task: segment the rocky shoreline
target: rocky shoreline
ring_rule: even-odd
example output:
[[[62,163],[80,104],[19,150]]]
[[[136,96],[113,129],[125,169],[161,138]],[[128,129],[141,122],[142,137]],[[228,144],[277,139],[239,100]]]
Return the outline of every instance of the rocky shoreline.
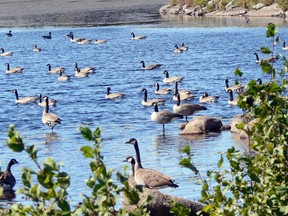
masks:
[[[167,4],[163,6],[159,9],[159,13],[162,15],[174,15],[195,16],[207,16],[211,17],[216,16],[234,16],[257,17],[277,17],[285,19],[288,15],[288,11],[283,11],[279,6],[277,3],[275,3],[269,6],[265,6],[264,4],[260,3],[253,6],[251,10],[250,10],[236,6],[231,3],[229,3],[225,6],[225,10],[221,11],[215,11],[209,12],[207,8],[207,7],[202,8],[200,5],[190,7],[185,4],[183,5],[180,4],[174,5]]]

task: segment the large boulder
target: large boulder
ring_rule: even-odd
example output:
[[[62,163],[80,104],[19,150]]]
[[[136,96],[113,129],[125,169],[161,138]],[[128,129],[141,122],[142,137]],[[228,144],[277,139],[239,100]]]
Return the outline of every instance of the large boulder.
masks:
[[[164,194],[159,191],[154,189],[142,188],[142,192],[139,192],[140,198],[142,200],[144,200],[149,196],[153,197],[152,198],[147,207],[150,213],[150,216],[171,216],[174,214],[170,213],[171,208],[171,204],[173,200],[185,206],[186,207],[191,209],[190,215],[193,216],[197,216],[197,212],[203,209],[204,205],[200,203],[192,201],[182,198],[165,194]],[[125,195],[123,193],[122,198],[122,203],[125,209],[129,212],[133,212],[138,207],[129,203],[129,201]],[[134,184],[132,179],[128,180],[129,184],[131,187],[135,187],[135,182]],[[129,178],[133,178],[131,175]],[[203,214],[204,216],[209,214]]]
[[[249,121],[248,117],[244,115],[235,115],[232,120],[231,123],[231,130],[229,130],[233,133],[239,133],[243,130],[241,130],[237,128],[237,124],[238,124],[242,123],[247,124]]]
[[[216,117],[202,116],[197,116],[190,120],[185,127],[185,128],[179,133],[183,135],[192,134],[203,134],[209,132],[220,132],[223,125],[220,119]]]
[[[248,131],[251,130],[254,125],[258,122],[258,119],[254,119],[250,121],[244,126],[244,130],[240,132],[240,135],[239,135],[241,139],[248,139],[248,134],[244,131]]]
[[[264,7],[265,5],[263,3],[259,3],[257,4],[252,7],[252,8],[256,10],[258,10]]]
[[[248,16],[253,16],[270,17],[278,17],[283,16],[284,12],[283,11],[279,6],[277,3],[275,3],[269,6],[263,7],[257,10],[252,10],[247,13]]]

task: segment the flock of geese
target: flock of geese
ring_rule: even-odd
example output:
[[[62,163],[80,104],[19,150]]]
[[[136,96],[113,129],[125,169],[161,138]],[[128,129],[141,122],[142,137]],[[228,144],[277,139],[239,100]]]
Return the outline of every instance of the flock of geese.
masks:
[[[173,112],[168,110],[160,110],[159,106],[164,105],[167,99],[157,98],[148,99],[148,92],[146,88],[142,88],[143,98],[141,104],[145,107],[153,107],[154,109],[151,115],[151,120],[156,123],[162,125],[164,134],[165,130],[165,125],[185,117],[186,122],[188,122],[188,117],[200,111],[207,110],[207,107],[194,103],[187,102],[195,98],[192,91],[184,89],[179,89],[179,85],[185,77],[180,76],[170,76],[168,70],[163,70],[163,84],[173,86],[173,88],[160,88],[160,83],[155,81],[155,95],[174,95],[170,97],[175,103],[173,107]],[[132,176],[136,183],[145,187],[158,189],[165,187],[178,187],[172,178],[158,171],[151,169],[143,168],[140,157],[140,153],[137,140],[134,137],[125,143],[133,145],[135,149],[136,161],[132,156],[127,157],[125,161],[131,163],[132,169]],[[57,114],[50,112],[50,108],[56,106],[58,100],[49,99],[47,95],[43,96],[41,94],[34,96],[19,97],[17,89],[11,90],[15,95],[15,104],[25,104],[36,103],[43,108],[42,119],[42,123],[50,127],[53,133],[53,128],[61,123],[61,119]],[[0,176],[0,186],[11,190],[15,184],[15,179],[11,172],[11,166],[18,163],[14,158],[9,163],[5,172]],[[57,75],[58,82],[68,82],[72,77],[72,75],[65,74],[66,67],[57,67],[53,68],[49,62],[47,68],[48,73]],[[88,77],[96,71],[96,67],[89,67],[79,68],[75,61],[74,68],[74,78],[83,78]],[[70,43],[87,44],[94,42],[96,44],[105,44],[108,40],[94,40],[74,37],[73,31],[65,36],[70,39]],[[229,104],[236,105],[238,101],[233,99],[233,92],[240,91],[243,87],[239,85],[229,86],[228,80],[225,80],[226,88],[226,92],[230,94]],[[121,92],[112,92],[111,86],[108,86],[105,98],[111,100],[119,100],[127,95]],[[220,96],[210,96],[206,91],[199,99],[199,103],[216,103]],[[148,64],[147,66],[143,60],[139,62],[141,70],[158,70],[164,65],[160,64]],[[10,75],[14,74],[23,73],[24,68],[18,67],[12,68],[8,62],[5,63],[6,69],[6,74]],[[179,47],[176,44],[173,52],[178,53],[189,51],[188,47],[183,42]],[[131,32],[131,40],[144,40],[148,36],[136,36],[134,32]],[[12,56],[13,52],[4,50],[2,47],[0,56]],[[45,40],[52,40],[52,34],[50,31],[48,34],[41,37]],[[41,52],[41,48],[34,44],[31,49],[35,52]],[[13,37],[11,30],[6,35],[6,37]]]

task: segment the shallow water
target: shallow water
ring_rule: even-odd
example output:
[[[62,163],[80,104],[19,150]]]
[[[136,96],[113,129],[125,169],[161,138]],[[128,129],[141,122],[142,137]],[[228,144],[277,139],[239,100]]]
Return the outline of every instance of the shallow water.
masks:
[[[62,169],[71,175],[71,186],[69,193],[73,204],[79,202],[82,198],[79,194],[88,192],[84,180],[90,176],[88,165],[89,160],[83,158],[79,150],[82,145],[90,145],[81,136],[77,129],[81,126],[89,126],[92,130],[99,126],[102,130],[103,146],[102,153],[107,166],[122,173],[126,164],[121,161],[130,155],[135,155],[133,147],[123,143],[133,137],[138,139],[143,166],[158,169],[176,179],[179,189],[163,189],[164,192],[193,200],[199,198],[201,187],[194,182],[195,176],[192,172],[180,166],[179,162],[182,156],[180,150],[185,144],[189,144],[193,153],[193,160],[203,177],[208,169],[216,168],[220,153],[232,146],[242,150],[246,147],[243,142],[234,137],[228,132],[190,137],[189,139],[180,136],[178,126],[182,121],[174,122],[166,126],[166,132],[164,137],[162,127],[149,120],[153,109],[141,107],[142,95],[140,91],[144,87],[148,89],[148,98],[156,97],[153,85],[157,80],[162,87],[163,70],[167,69],[171,76],[179,75],[185,77],[179,87],[193,90],[196,97],[191,103],[198,103],[199,96],[205,91],[210,94],[221,96],[218,103],[205,105],[209,110],[196,114],[220,117],[224,125],[229,123],[234,115],[241,113],[241,109],[227,105],[228,96],[224,90],[224,79],[228,78],[231,84],[235,81],[234,70],[239,66],[244,73],[243,82],[261,77],[265,80],[259,67],[255,62],[254,52],[261,47],[270,45],[271,41],[265,37],[265,27],[219,27],[215,28],[170,26],[156,25],[144,25],[139,26],[120,26],[81,28],[60,28],[12,29],[14,36],[10,38],[0,37],[0,44],[8,51],[14,51],[13,56],[0,58],[1,100],[0,134],[1,164],[2,170],[11,158],[16,158],[21,164],[12,168],[17,181],[15,189],[21,187],[21,167],[37,168],[25,153],[13,153],[6,146],[6,132],[10,124],[14,124],[27,145],[35,144],[40,151],[38,155],[41,162],[46,157],[52,157],[64,164]],[[34,95],[41,93],[59,101],[57,107],[50,110],[61,117],[63,123],[53,129],[55,133],[51,133],[51,129],[41,123],[42,109],[35,104],[15,106],[15,95],[10,92],[14,87],[18,89],[19,97]],[[95,66],[98,70],[88,78],[80,79],[72,78],[70,82],[60,84],[57,80],[57,75],[48,73],[46,64],[50,63],[54,67],[67,67],[66,74],[72,74],[75,61],[79,67]],[[108,43],[100,45],[93,44],[79,45],[72,43],[65,37],[72,30],[76,37],[107,39]],[[111,101],[104,99],[107,86],[111,86],[113,92],[123,91],[127,96],[121,100]],[[141,71],[140,64],[141,59],[148,63],[163,63],[163,68],[151,71]],[[23,74],[6,75],[4,64],[9,62],[11,67],[25,67]],[[182,42],[189,46],[189,50],[181,54],[173,53],[174,45]],[[148,35],[147,39],[139,41],[131,41],[131,31],[139,35]],[[159,109],[173,109],[172,95],[168,95],[166,104]],[[40,37],[48,32],[52,32],[53,40],[44,40]],[[32,43],[43,49],[39,54],[32,51]],[[21,195],[17,195],[15,202],[26,202]],[[287,34],[287,28],[278,28],[281,35]],[[4,35],[8,29],[0,29],[0,35]],[[276,51],[283,54],[280,48]]]

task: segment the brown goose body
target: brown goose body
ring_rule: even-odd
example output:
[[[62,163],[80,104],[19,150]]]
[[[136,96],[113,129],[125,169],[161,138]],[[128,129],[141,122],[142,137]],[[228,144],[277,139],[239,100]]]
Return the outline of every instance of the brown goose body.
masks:
[[[54,74],[59,74],[61,71],[62,73],[67,69],[63,67],[59,67],[53,68],[50,66],[52,65],[48,63],[46,66],[48,67],[48,72]]]
[[[151,64],[146,66],[144,61],[139,62],[142,64],[141,69],[144,70],[151,70],[156,69],[162,66],[164,64]]]
[[[33,51],[36,52],[40,52],[41,50],[42,49],[36,46],[38,45],[34,44],[33,45]]]
[[[15,160],[17,159],[11,159],[7,166],[7,168],[5,172],[0,176],[0,188],[1,186],[4,190],[5,191],[12,190],[16,183],[16,180],[11,171],[11,168],[13,165],[19,163]]]
[[[74,70],[78,70],[79,72],[83,72],[87,73],[91,74],[89,73],[94,73],[96,69],[95,67],[89,67],[79,68],[78,65],[77,61],[74,65]]]
[[[165,124],[168,124],[173,122],[178,119],[182,119],[183,117],[183,115],[176,113],[171,112],[168,110],[163,110],[159,111],[157,103],[154,103],[154,110],[151,115],[151,120],[158,124],[162,124],[163,128],[163,131],[165,131]]]
[[[141,165],[140,153],[137,140],[134,138],[132,138],[128,141],[124,143],[128,144],[132,144],[134,147],[136,154],[136,163],[134,159],[135,158],[130,157],[130,160],[128,156],[128,161],[131,161],[132,167],[133,170],[133,160],[134,162],[134,166],[135,170],[133,171],[132,169],[132,173],[134,173],[134,177],[136,184],[145,187],[152,189],[159,189],[167,187],[171,187],[175,188],[180,186],[174,183],[174,180],[170,177],[156,170],[152,169],[143,168],[142,163]]]
[[[171,83],[180,82],[182,81],[184,77],[176,76],[171,77],[169,76],[169,72],[166,70],[164,70],[163,74],[165,74],[165,78],[163,79],[163,83],[169,84]]]
[[[75,68],[74,73],[75,71],[75,77],[77,78],[81,78],[88,77],[90,73],[91,72],[86,72],[88,71],[84,72],[84,70],[82,73],[79,68]]]
[[[13,54],[13,52],[9,51],[4,51],[4,48],[0,48],[0,49],[2,52],[1,51],[0,56],[12,56]]]
[[[225,79],[225,83],[226,87],[225,89],[227,93],[230,89],[231,90],[234,91],[239,92],[243,91],[244,87],[240,85],[235,85],[229,86],[229,80],[227,79]]]
[[[25,104],[34,103],[40,98],[38,97],[28,96],[20,98],[19,97],[18,92],[15,88],[14,90],[13,88],[12,93],[14,93],[16,98],[15,101],[16,104]]]
[[[61,71],[59,72],[58,81],[63,82],[69,81],[71,77],[71,75],[63,75],[63,72]]]
[[[164,88],[160,89],[159,83],[157,82],[153,85],[156,86],[156,89],[154,93],[159,95],[170,94],[172,91],[172,89],[168,88]]]
[[[45,107],[46,105],[46,101],[42,100],[42,94],[39,94],[39,101],[38,105],[41,107]],[[56,107],[57,101],[58,100],[53,99],[49,99],[48,102],[49,107]]]
[[[148,101],[148,96],[147,89],[145,88],[143,88],[141,92],[145,93],[144,94],[144,97],[141,103],[143,107],[144,106],[149,107],[153,106],[154,103],[156,103],[160,105],[163,105],[166,101],[165,99],[161,98],[149,99]]]
[[[142,35],[136,36],[134,32],[131,32],[132,38],[132,40],[138,40],[145,39],[147,36]]]
[[[45,108],[42,114],[42,120],[43,124],[45,124],[52,128],[52,132],[53,130],[53,129],[56,125],[61,124],[61,120],[59,116],[53,113],[49,112],[49,104],[48,102],[49,100],[47,96],[43,97],[43,98],[46,104]]]
[[[237,106],[238,102],[238,99],[234,99],[233,96],[233,92],[230,88],[228,91],[229,95],[228,104],[230,105]]]
[[[123,98],[125,95],[126,94],[118,92],[114,93],[109,92],[111,91],[111,87],[107,87],[107,92],[105,96],[106,99],[110,99],[111,100]]]
[[[178,94],[176,95],[178,99],[177,102],[178,103],[173,106],[173,111],[176,113],[186,117],[186,122],[187,120],[188,122],[187,117],[188,116],[192,115],[202,110],[207,110],[207,108],[203,106],[196,104],[180,104],[180,95]]]
[[[5,63],[6,67],[6,74],[10,74],[21,73],[23,72],[24,68],[18,67],[14,68],[10,68],[10,64],[9,63]]]
[[[212,103],[217,102],[217,100],[221,97],[217,96],[209,96],[207,92],[204,92],[203,96],[200,97],[199,100],[201,103]]]

